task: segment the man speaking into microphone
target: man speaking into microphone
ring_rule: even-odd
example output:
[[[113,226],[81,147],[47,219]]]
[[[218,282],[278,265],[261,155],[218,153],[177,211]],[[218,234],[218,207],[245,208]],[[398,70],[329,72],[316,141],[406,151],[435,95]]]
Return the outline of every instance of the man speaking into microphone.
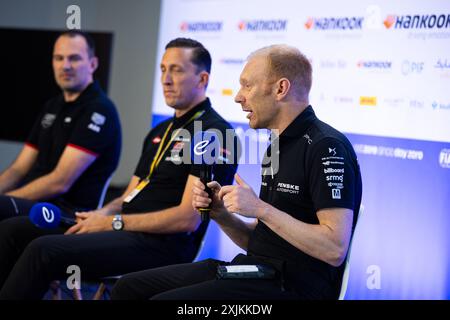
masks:
[[[213,180],[213,169],[215,165],[223,164],[222,160],[219,156],[221,143],[219,137],[221,135],[211,131],[200,132],[196,133],[192,142],[192,148],[191,155],[193,164],[198,166],[200,182],[204,185],[206,185]],[[201,215],[201,221],[209,221],[209,214],[211,210],[210,205],[205,207],[197,208]],[[207,186],[204,191],[211,195],[211,190]]]
[[[312,81],[312,68],[310,62],[298,49],[284,45],[275,45],[258,50],[251,54],[240,76],[241,88],[234,99],[248,115],[250,127],[254,129],[270,128],[275,136],[271,141],[271,146],[277,145],[279,149],[266,154],[266,158],[273,159],[272,155],[279,154],[279,161],[263,161],[268,166],[263,166],[261,189],[259,197],[240,176],[236,174],[236,185],[223,185],[215,180],[205,185],[213,190],[208,194],[203,183],[196,181],[193,191],[193,208],[211,207],[210,216],[235,243],[248,253],[236,256],[231,263],[210,259],[194,263],[169,266],[127,275],[121,278],[113,289],[112,299],[200,300],[255,299],[334,299],[338,298],[348,248],[359,210],[362,190],[360,170],[355,153],[350,143],[344,135],[318,119],[309,103],[309,93]],[[254,219],[247,223],[238,216]]]
[[[101,209],[77,214],[78,222],[62,235],[50,235],[35,239],[37,227],[27,220],[10,228],[5,224],[0,224],[0,299],[41,299],[52,280],[67,278],[66,270],[69,265],[76,265],[80,268],[82,280],[96,280],[101,277],[117,275],[176,263],[189,262],[195,257],[205,224],[200,226],[200,216],[192,207],[192,189],[200,174],[197,166],[188,161],[179,161],[185,156],[183,151],[190,149],[191,139],[196,131],[216,129],[224,136],[227,130],[232,132],[232,127],[211,107],[211,103],[206,94],[211,66],[211,56],[202,44],[192,39],[178,38],[168,43],[160,64],[161,82],[166,104],[175,110],[174,116],[154,127],[145,138],[141,155],[136,169],[124,194]],[[229,162],[215,168],[214,179],[226,184],[231,184],[238,164],[233,155],[227,155]],[[16,241],[18,234],[26,234],[29,241]],[[230,152],[234,149],[223,146]]]

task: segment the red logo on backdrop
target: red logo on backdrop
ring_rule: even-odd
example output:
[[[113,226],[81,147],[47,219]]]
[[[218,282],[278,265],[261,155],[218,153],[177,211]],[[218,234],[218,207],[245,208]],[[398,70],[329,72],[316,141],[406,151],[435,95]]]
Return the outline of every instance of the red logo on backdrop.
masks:
[[[182,24],[181,22],[180,29],[182,31],[187,31],[188,27],[188,23],[184,22]]]
[[[314,21],[312,18],[308,18],[307,22],[305,24],[306,29],[309,29],[307,30],[311,29],[312,25],[313,27]]]
[[[156,144],[160,143],[161,139],[162,138],[158,136],[156,137],[152,140],[153,145],[154,144]]]
[[[387,29],[391,28],[392,26],[396,21],[396,16],[394,15],[388,15],[386,19],[385,19],[383,23]]]

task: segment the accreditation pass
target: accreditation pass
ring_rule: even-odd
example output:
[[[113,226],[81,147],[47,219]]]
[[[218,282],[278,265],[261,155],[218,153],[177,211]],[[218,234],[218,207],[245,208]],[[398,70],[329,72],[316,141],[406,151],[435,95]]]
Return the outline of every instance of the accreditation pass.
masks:
[[[126,203],[128,203],[132,201],[142,190],[143,189],[147,186],[150,181],[149,179],[143,179],[135,188],[135,189],[130,192],[123,201]]]

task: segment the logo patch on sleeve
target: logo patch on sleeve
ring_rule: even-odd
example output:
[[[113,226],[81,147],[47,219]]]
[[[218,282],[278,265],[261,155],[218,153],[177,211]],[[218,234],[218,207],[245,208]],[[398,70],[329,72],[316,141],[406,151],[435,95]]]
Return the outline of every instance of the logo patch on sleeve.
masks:
[[[107,118],[103,115],[96,112],[94,112],[91,117],[91,121],[95,124],[99,126],[103,125],[105,123],[106,119]]]
[[[105,123],[106,119],[107,118],[103,115],[96,112],[94,112],[91,117],[91,121],[93,122],[88,125],[88,129],[98,133],[101,131],[101,126]]]
[[[41,122],[41,126],[45,129],[45,128],[49,128],[53,123],[56,118],[56,115],[54,114],[48,113],[44,115]]]
[[[329,153],[333,155],[334,156],[336,156],[336,148],[327,148],[329,149]]]

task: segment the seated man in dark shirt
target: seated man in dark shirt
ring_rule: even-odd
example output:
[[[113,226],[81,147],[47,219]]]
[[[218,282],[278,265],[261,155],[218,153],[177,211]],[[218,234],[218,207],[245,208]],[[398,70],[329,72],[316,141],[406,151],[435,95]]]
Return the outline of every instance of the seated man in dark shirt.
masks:
[[[248,114],[251,128],[267,128],[273,130],[274,136],[263,163],[270,165],[263,166],[261,190],[259,198],[247,183],[236,174],[237,185],[221,187],[218,182],[211,182],[207,185],[214,190],[211,199],[200,181],[195,182],[193,204],[196,209],[212,205],[211,216],[231,239],[248,253],[236,256],[231,263],[209,259],[194,263],[169,266],[135,273],[123,276],[113,289],[112,299],[226,300],[230,299],[336,299],[339,293],[348,247],[360,207],[362,187],[360,171],[355,153],[350,143],[344,135],[318,119],[309,103],[308,97],[311,85],[312,69],[309,60],[295,48],[282,45],[275,45],[257,51],[251,55],[240,77],[241,88],[235,99]],[[237,215],[256,219],[251,223],[244,222]]]
[[[59,36],[55,43],[53,53],[53,69],[56,82],[62,91],[60,95],[48,101],[34,125],[25,145],[14,163],[0,175],[0,220],[21,215],[27,215],[31,206],[37,201],[47,200],[56,204],[72,215],[77,210],[96,209],[101,203],[109,180],[118,164],[121,146],[121,132],[119,119],[115,106],[100,88],[97,82],[92,79],[98,64],[93,41],[89,35],[78,31],[67,31]]]
[[[199,216],[192,207],[192,189],[199,175],[199,167],[188,162],[179,163],[173,160],[190,148],[190,141],[185,134],[189,133],[193,138],[196,130],[217,129],[224,137],[227,131],[233,133],[232,127],[212,108],[206,93],[211,65],[211,55],[198,41],[181,38],[171,41],[167,46],[161,62],[161,80],[166,104],[175,110],[174,116],[153,128],[145,139],[141,156],[136,169],[124,194],[99,210],[77,213],[78,223],[67,230],[59,228],[66,235],[49,235],[35,238],[43,233],[26,220],[6,221],[0,225],[0,299],[40,299],[46,291],[50,282],[56,279],[65,279],[70,275],[65,272],[72,265],[77,265],[81,273],[81,281],[116,275],[171,264],[192,261],[198,248],[198,238],[202,236],[207,222],[201,225]],[[221,151],[229,162],[216,167],[214,178],[224,184],[231,184],[238,164],[232,153],[234,146],[224,145]]]

